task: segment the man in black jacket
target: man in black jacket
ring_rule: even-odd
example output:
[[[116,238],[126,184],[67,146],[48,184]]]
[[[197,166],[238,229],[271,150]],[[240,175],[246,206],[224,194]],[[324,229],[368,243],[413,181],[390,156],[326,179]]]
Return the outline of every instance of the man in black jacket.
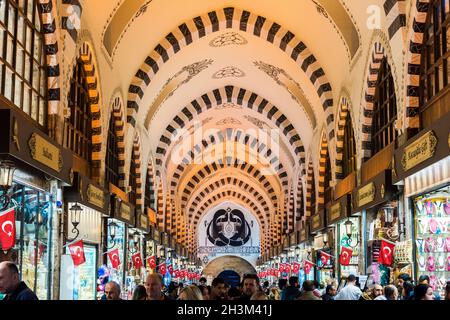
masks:
[[[19,280],[19,271],[17,267],[14,263],[10,262],[0,262],[0,292],[7,295],[3,300],[38,300],[38,299],[34,292],[28,288],[28,287],[24,282]]]
[[[289,279],[289,286],[285,288],[283,292],[282,291],[281,299],[284,300],[296,300],[299,295],[300,295],[299,282],[299,278],[296,276],[291,276]]]

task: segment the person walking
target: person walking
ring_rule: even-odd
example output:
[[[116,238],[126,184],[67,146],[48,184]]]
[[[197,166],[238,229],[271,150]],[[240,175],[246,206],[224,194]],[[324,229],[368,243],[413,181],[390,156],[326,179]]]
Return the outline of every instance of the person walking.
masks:
[[[384,287],[384,294],[377,297],[373,300],[398,300],[398,291],[396,286],[392,285],[388,285]]]
[[[225,300],[227,291],[225,281],[221,278],[216,278],[212,281],[211,288],[210,300]]]
[[[18,267],[12,262],[5,261],[0,263],[0,292],[6,296],[2,300],[9,301],[16,301],[35,300],[39,300],[35,293],[22,281],[20,280]]]
[[[362,292],[359,287],[356,286],[356,279],[355,275],[352,274],[348,276],[346,286],[336,295],[335,300],[359,300],[362,294]]]
[[[153,274],[149,274],[146,279],[145,285],[147,293],[148,298],[146,299],[151,300],[170,300],[167,296],[163,294],[162,290],[163,282],[163,278],[160,274],[154,273]]]
[[[326,290],[324,295],[321,296],[322,300],[327,301],[334,300],[337,291],[335,286],[333,285],[327,285]]]
[[[434,294],[432,288],[427,284],[418,284],[414,289],[414,300],[435,300],[434,298]]]
[[[445,300],[449,301],[450,299],[450,281],[448,281],[445,288],[445,296],[444,300]]]
[[[132,300],[147,300],[147,296],[146,289],[144,285],[137,285],[134,290],[133,293]]]
[[[299,278],[296,276],[291,276],[288,281],[289,282],[289,286],[284,290],[283,291],[281,295],[281,300],[294,300],[300,295],[299,284]]]
[[[113,281],[109,281],[106,285],[105,288],[105,292],[106,300],[122,300],[120,296],[121,296],[121,290],[120,285]]]
[[[259,287],[259,277],[255,274],[245,274],[242,283],[242,294],[240,299],[238,300],[250,300],[253,294],[254,294],[258,291]]]
[[[204,300],[200,288],[195,285],[189,285],[191,286],[184,287],[181,291],[178,299],[181,300],[185,301],[198,300]]]
[[[379,284],[375,283],[373,286],[369,287],[369,288],[366,292],[362,293],[360,300],[374,300],[378,297],[383,295],[383,287]]]
[[[302,283],[304,284],[302,286],[303,290],[302,294],[296,299],[299,300],[322,300],[322,299],[316,296],[313,292],[315,288],[313,281],[307,280],[306,281]]]

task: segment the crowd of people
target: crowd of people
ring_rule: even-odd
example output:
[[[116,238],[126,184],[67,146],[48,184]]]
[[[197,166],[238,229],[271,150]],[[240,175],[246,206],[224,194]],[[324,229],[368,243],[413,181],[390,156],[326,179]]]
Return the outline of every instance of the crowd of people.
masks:
[[[353,275],[349,276],[344,287],[338,293],[336,280],[332,282],[322,289],[317,281],[304,281],[300,287],[299,277],[292,276],[288,279],[282,279],[271,285],[266,280],[262,285],[256,274],[246,274],[238,287],[231,287],[221,278],[215,278],[210,285],[206,284],[207,280],[203,278],[196,284],[185,286],[181,283],[171,282],[167,287],[163,283],[163,278],[159,273],[148,274],[145,282],[135,287],[132,298],[134,300],[271,300],[435,300],[441,298],[433,293],[428,276],[421,276],[415,285],[409,275],[401,274],[398,278],[396,285],[392,284],[383,287],[378,284],[370,285],[362,291],[357,282],[357,278]],[[20,279],[18,267],[13,262],[0,262],[0,293],[4,295],[3,300],[39,300],[34,292]],[[113,281],[106,284],[102,300],[121,300],[121,286]],[[450,281],[446,285],[445,300],[450,300]]]

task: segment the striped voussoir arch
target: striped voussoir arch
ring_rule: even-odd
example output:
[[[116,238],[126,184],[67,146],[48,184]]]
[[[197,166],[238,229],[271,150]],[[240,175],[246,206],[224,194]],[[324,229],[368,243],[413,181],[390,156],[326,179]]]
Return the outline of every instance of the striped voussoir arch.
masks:
[[[302,41],[297,38],[295,34],[275,22],[269,20],[265,17],[256,15],[248,11],[232,7],[222,8],[197,17],[182,24],[176,29],[171,32],[158,44],[147,58],[138,71],[130,84],[128,98],[128,123],[135,127],[137,113],[146,89],[150,84],[153,78],[166,62],[183,48],[197,40],[215,32],[228,29],[233,29],[249,33],[266,40],[276,46],[289,55],[307,75],[314,86],[320,99],[326,114],[330,140],[334,135],[332,124],[334,120],[332,111],[333,101],[332,88],[323,69],[315,57]]]
[[[165,224],[166,229],[165,229],[170,235],[173,234],[175,225],[175,213],[172,207],[172,204],[169,192],[166,192],[165,203],[165,210],[164,214],[166,219]]]
[[[379,71],[382,61],[385,56],[385,50],[381,43],[375,42],[373,49],[369,69],[369,73],[366,85],[365,101],[365,105],[363,110],[362,123],[362,132],[361,136],[362,146],[362,152],[363,162],[367,161],[371,156],[371,140],[372,124],[374,104],[375,100],[376,86],[378,78]]]
[[[345,128],[347,119],[351,110],[351,106],[350,102],[346,97],[342,97],[340,103],[338,113],[338,117],[336,135],[336,153],[335,168],[336,172],[335,177],[338,181],[344,178],[343,167],[344,145]],[[352,121],[350,116],[348,121]]]
[[[304,204],[303,195],[304,194],[303,189],[303,177],[304,176],[300,175],[299,176],[296,187],[297,188],[296,195],[295,220],[297,224],[301,220],[305,213],[303,205]]]
[[[58,53],[59,49],[58,44],[58,40],[59,36],[56,24],[56,7],[53,2],[53,0],[39,0],[39,4],[38,6],[42,23],[42,29],[44,45],[46,57],[48,91],[48,106],[49,114],[58,114],[60,107],[60,66],[58,60]]]
[[[425,28],[430,7],[430,0],[416,0],[414,19],[412,26],[413,27],[411,38],[409,41],[409,50],[407,76],[406,81],[407,87],[406,98],[406,119],[405,124],[406,128],[415,129],[419,129],[420,127],[419,107],[420,103],[419,99],[420,91],[420,77],[422,56],[423,40]]]
[[[319,180],[318,197],[318,201],[317,201],[319,208],[324,208],[325,204],[325,189],[326,167],[326,163],[329,156],[328,143],[325,134],[322,135],[322,136],[320,148],[319,167]]]
[[[286,171],[282,164],[280,163],[278,158],[265,144],[259,143],[258,139],[250,136],[242,130],[229,128],[224,131],[218,131],[211,135],[207,138],[202,140],[202,144],[197,144],[183,159],[180,165],[178,165],[172,177],[171,186],[173,191],[178,185],[178,181],[182,176],[185,168],[195,160],[197,156],[202,154],[210,147],[223,142],[227,143],[231,142],[236,143],[241,143],[247,146],[252,150],[256,150],[263,158],[269,160],[271,167],[277,174],[282,186],[287,189],[288,181],[288,176]],[[226,157],[226,163],[232,163],[234,156]]]
[[[385,0],[383,7],[385,12],[388,26],[388,32],[390,41],[396,34],[399,30],[402,31],[402,39],[406,38],[405,37],[406,31],[406,0]]]
[[[265,213],[265,217],[270,218],[270,209],[269,205],[265,200],[263,195],[262,195],[253,187],[240,178],[232,177],[227,177],[208,184],[208,185],[203,187],[197,194],[195,198],[188,204],[189,209],[188,212],[188,219],[190,222],[194,218],[198,221],[198,217],[194,217],[193,213],[197,210],[197,209],[200,202],[209,198],[211,194],[218,190],[233,188],[237,190],[243,190],[247,194],[253,196],[253,201],[259,205],[262,209],[262,212]]]
[[[288,209],[287,211],[289,212],[288,219],[287,233],[290,233],[294,231],[295,224],[295,220],[294,201],[294,186],[292,185],[289,196]]]
[[[163,203],[164,197],[162,185],[161,182],[158,187],[157,194],[157,226],[160,231],[164,231],[165,229],[164,209],[164,201]]]
[[[315,192],[315,185],[314,172],[312,160],[310,160],[310,161],[307,168],[306,191],[306,217],[311,217],[314,208],[313,207],[314,204],[312,202],[312,196]]]
[[[267,179],[257,168],[250,164],[246,163],[239,163],[236,158],[233,164],[225,164],[221,161],[214,162],[203,167],[190,178],[184,189],[181,194],[181,204],[183,209],[190,196],[198,184],[210,177],[213,174],[222,170],[232,167],[252,177],[261,184],[262,188],[264,188],[271,201],[273,206],[276,207],[277,205],[277,196],[273,188],[270,183]]]
[[[291,152],[294,157],[296,156],[300,164],[304,164],[305,160],[305,150],[298,132],[284,114],[275,106],[265,99],[254,93],[248,90],[234,86],[224,86],[226,87],[216,89],[204,94],[190,103],[190,104],[183,108],[167,127],[164,133],[161,137],[157,149],[159,153],[155,163],[158,167],[163,163],[163,159],[172,143],[177,140],[173,138],[177,132],[182,132],[182,129],[186,129],[189,123],[195,120],[195,117],[213,108],[221,105],[225,103],[232,103],[246,107],[265,116],[268,120],[272,122],[275,128],[279,128],[288,141],[292,148]]]
[[[92,120],[91,128],[92,132],[91,136],[92,140],[92,150],[91,163],[94,168],[100,168],[103,160],[101,155],[102,143],[102,124],[101,115],[100,96],[98,86],[98,75],[94,64],[93,55],[89,44],[84,42],[79,51],[79,58],[81,59],[86,77],[86,81],[88,85],[89,92],[89,98]]]
[[[131,161],[133,161],[135,166],[136,188],[135,193],[136,191],[136,208],[138,209],[142,208],[142,189],[141,166],[141,145],[139,136],[136,132],[134,139],[133,138],[132,154]]]
[[[149,159],[147,169],[146,181],[145,186],[145,198],[148,199],[149,203],[145,204],[149,207],[154,210],[156,210],[155,184],[154,177],[153,164],[151,160],[152,159]]]
[[[71,39],[76,43],[77,41],[79,32],[81,28],[82,4],[81,6],[80,0],[62,0],[61,12],[63,13],[61,19],[62,29],[67,31]]]
[[[119,163],[119,188],[124,189],[125,185],[125,144],[124,137],[125,139],[124,129],[125,127],[123,119],[123,106],[122,101],[120,97],[116,97],[113,101],[112,108],[112,115],[114,123],[114,129],[117,139],[117,147]]]

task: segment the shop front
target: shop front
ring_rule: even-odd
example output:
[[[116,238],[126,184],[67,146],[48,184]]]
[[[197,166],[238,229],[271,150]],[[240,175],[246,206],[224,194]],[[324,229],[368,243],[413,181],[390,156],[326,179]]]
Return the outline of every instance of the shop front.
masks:
[[[353,257],[358,256],[360,260],[364,256],[364,269],[368,278],[367,284],[378,283],[384,286],[394,281],[394,264],[379,263],[379,259],[382,242],[383,240],[394,244],[400,240],[400,229],[399,200],[396,186],[392,186],[392,179],[391,170],[385,170],[354,191],[352,198],[353,203],[352,216],[360,218],[363,233],[362,236],[361,246],[356,245],[352,246],[353,250]],[[359,228],[353,225],[352,229],[351,240],[357,243],[360,239],[358,232]],[[364,252],[359,252],[359,248],[366,251]]]
[[[72,160],[70,151],[52,141],[35,122],[26,117],[24,113],[14,107],[9,107],[10,103],[0,98],[0,135],[1,139],[0,148],[0,215],[5,232],[10,239],[4,237],[0,247],[0,261],[12,261],[18,265],[20,277],[37,295],[40,300],[51,299],[55,296],[54,283],[55,279],[54,266],[55,248],[54,244],[57,239],[58,213],[58,196],[60,192],[59,186],[65,186],[71,184],[70,173],[72,165]]]
[[[405,250],[412,249],[413,267],[413,275],[416,281],[422,275],[428,275],[430,279],[430,284],[435,292],[443,298],[446,284],[450,279],[450,147],[450,112],[429,127],[423,130],[407,143],[395,151],[395,169],[393,173],[394,183],[404,182],[405,207],[406,214],[411,220],[412,230],[406,230],[413,241]],[[409,259],[409,251],[403,252]]]
[[[134,242],[134,237],[129,237],[129,229],[134,228],[135,220],[135,210],[133,206],[116,195],[112,195],[110,208],[111,210],[111,217],[107,219],[106,228],[106,237],[104,253],[104,262],[106,266],[109,279],[116,282],[121,285],[122,288],[126,288],[133,276],[130,277],[133,266],[129,264],[130,258],[130,249],[129,242],[132,242],[131,251],[136,250],[133,246],[139,244]],[[122,290],[122,299],[128,299],[128,294],[127,290]]]
[[[319,282],[320,285],[325,287],[335,276],[334,267],[334,254],[333,249],[334,237],[332,229],[327,228],[326,220],[327,210],[325,209],[320,209],[311,219],[311,226],[310,231],[314,238],[313,243],[313,261],[315,264],[315,280]]]
[[[328,227],[331,227],[335,236],[333,256],[334,265],[336,272],[337,279],[345,278],[352,274],[358,275],[360,272],[359,268],[360,226],[360,221],[359,217],[351,217],[351,194],[346,194],[329,205],[327,209],[327,221]],[[355,254],[351,257],[348,265],[341,265],[335,257],[339,257],[342,248],[351,248]]]
[[[316,268],[313,262],[313,244],[310,231],[310,223],[306,222],[300,230],[299,233],[299,243],[296,249],[296,260],[300,262],[299,281],[300,286],[302,286],[303,282],[307,280],[315,280],[315,276]]]
[[[72,186],[64,188],[64,252],[61,258],[60,283],[60,300],[97,300],[97,278],[98,266],[101,265],[102,249],[103,220],[109,216],[109,192],[91,180],[80,173],[75,172]],[[80,240],[84,241],[83,242],[84,253],[86,261],[75,268],[68,245]]]

